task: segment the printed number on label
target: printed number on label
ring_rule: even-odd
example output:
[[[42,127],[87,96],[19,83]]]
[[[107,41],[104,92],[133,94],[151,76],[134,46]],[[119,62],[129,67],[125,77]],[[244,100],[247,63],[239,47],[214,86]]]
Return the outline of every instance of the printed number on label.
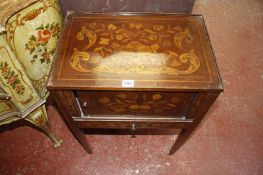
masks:
[[[134,80],[122,80],[122,87],[134,87]]]

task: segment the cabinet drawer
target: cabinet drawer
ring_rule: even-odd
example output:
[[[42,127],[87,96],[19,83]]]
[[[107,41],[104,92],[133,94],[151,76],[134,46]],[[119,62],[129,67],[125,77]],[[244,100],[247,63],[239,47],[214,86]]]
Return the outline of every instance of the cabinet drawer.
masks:
[[[143,117],[152,116],[150,117],[171,116],[180,118],[184,116],[194,94],[192,93],[165,92],[131,91],[124,91],[120,92],[116,91],[76,91],[77,96],[84,115],[95,115],[99,116],[112,115],[120,115],[130,117],[134,117],[138,116]]]
[[[153,121],[155,120],[149,121],[140,121],[122,120],[118,120],[120,121],[114,120],[116,121],[112,120],[113,121],[103,120],[104,121],[94,119],[88,120],[90,119],[75,118],[74,120],[76,124],[79,128],[95,128],[114,129],[149,129],[160,128],[165,129],[184,128],[189,128],[192,123],[192,120],[185,120],[177,121],[173,120],[161,121]]]

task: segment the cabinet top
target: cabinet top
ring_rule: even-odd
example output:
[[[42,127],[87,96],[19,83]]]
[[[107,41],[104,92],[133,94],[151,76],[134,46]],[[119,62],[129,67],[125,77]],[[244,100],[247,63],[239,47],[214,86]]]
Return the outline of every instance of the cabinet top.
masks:
[[[105,14],[99,13],[78,13],[74,12],[67,15],[64,26],[58,49],[57,57],[50,76],[48,86],[49,89],[84,89],[103,89],[114,90],[116,89],[139,90],[217,90],[221,91],[223,88],[213,52],[202,15],[157,14],[143,13],[109,13]]]

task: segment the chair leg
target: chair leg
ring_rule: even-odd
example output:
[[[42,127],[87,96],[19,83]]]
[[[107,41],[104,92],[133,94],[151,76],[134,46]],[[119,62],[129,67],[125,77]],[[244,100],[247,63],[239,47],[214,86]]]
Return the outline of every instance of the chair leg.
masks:
[[[62,140],[60,139],[58,140],[51,131],[50,128],[48,119],[46,111],[45,105],[43,105],[39,107],[24,119],[33,124],[39,128],[53,141],[54,145],[54,147],[58,147],[62,144]]]

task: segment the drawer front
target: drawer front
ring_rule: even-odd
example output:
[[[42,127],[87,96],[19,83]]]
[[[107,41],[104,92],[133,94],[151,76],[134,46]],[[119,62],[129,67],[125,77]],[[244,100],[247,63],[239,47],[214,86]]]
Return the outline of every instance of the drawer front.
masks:
[[[184,128],[188,128],[191,126],[192,122],[173,122],[169,121],[165,122],[154,122],[134,121],[97,121],[99,120],[94,121],[90,121],[76,120],[75,118],[75,122],[79,128],[95,128],[114,129],[129,129],[133,130],[142,129],[147,129],[160,128],[165,129]]]
[[[183,117],[190,103],[194,93],[185,93],[165,92],[127,91],[122,92],[112,91],[77,91],[76,94],[79,100],[80,106],[85,116],[86,115],[95,115],[99,116],[112,115],[126,115],[130,116],[151,117],[171,116],[176,117]]]

